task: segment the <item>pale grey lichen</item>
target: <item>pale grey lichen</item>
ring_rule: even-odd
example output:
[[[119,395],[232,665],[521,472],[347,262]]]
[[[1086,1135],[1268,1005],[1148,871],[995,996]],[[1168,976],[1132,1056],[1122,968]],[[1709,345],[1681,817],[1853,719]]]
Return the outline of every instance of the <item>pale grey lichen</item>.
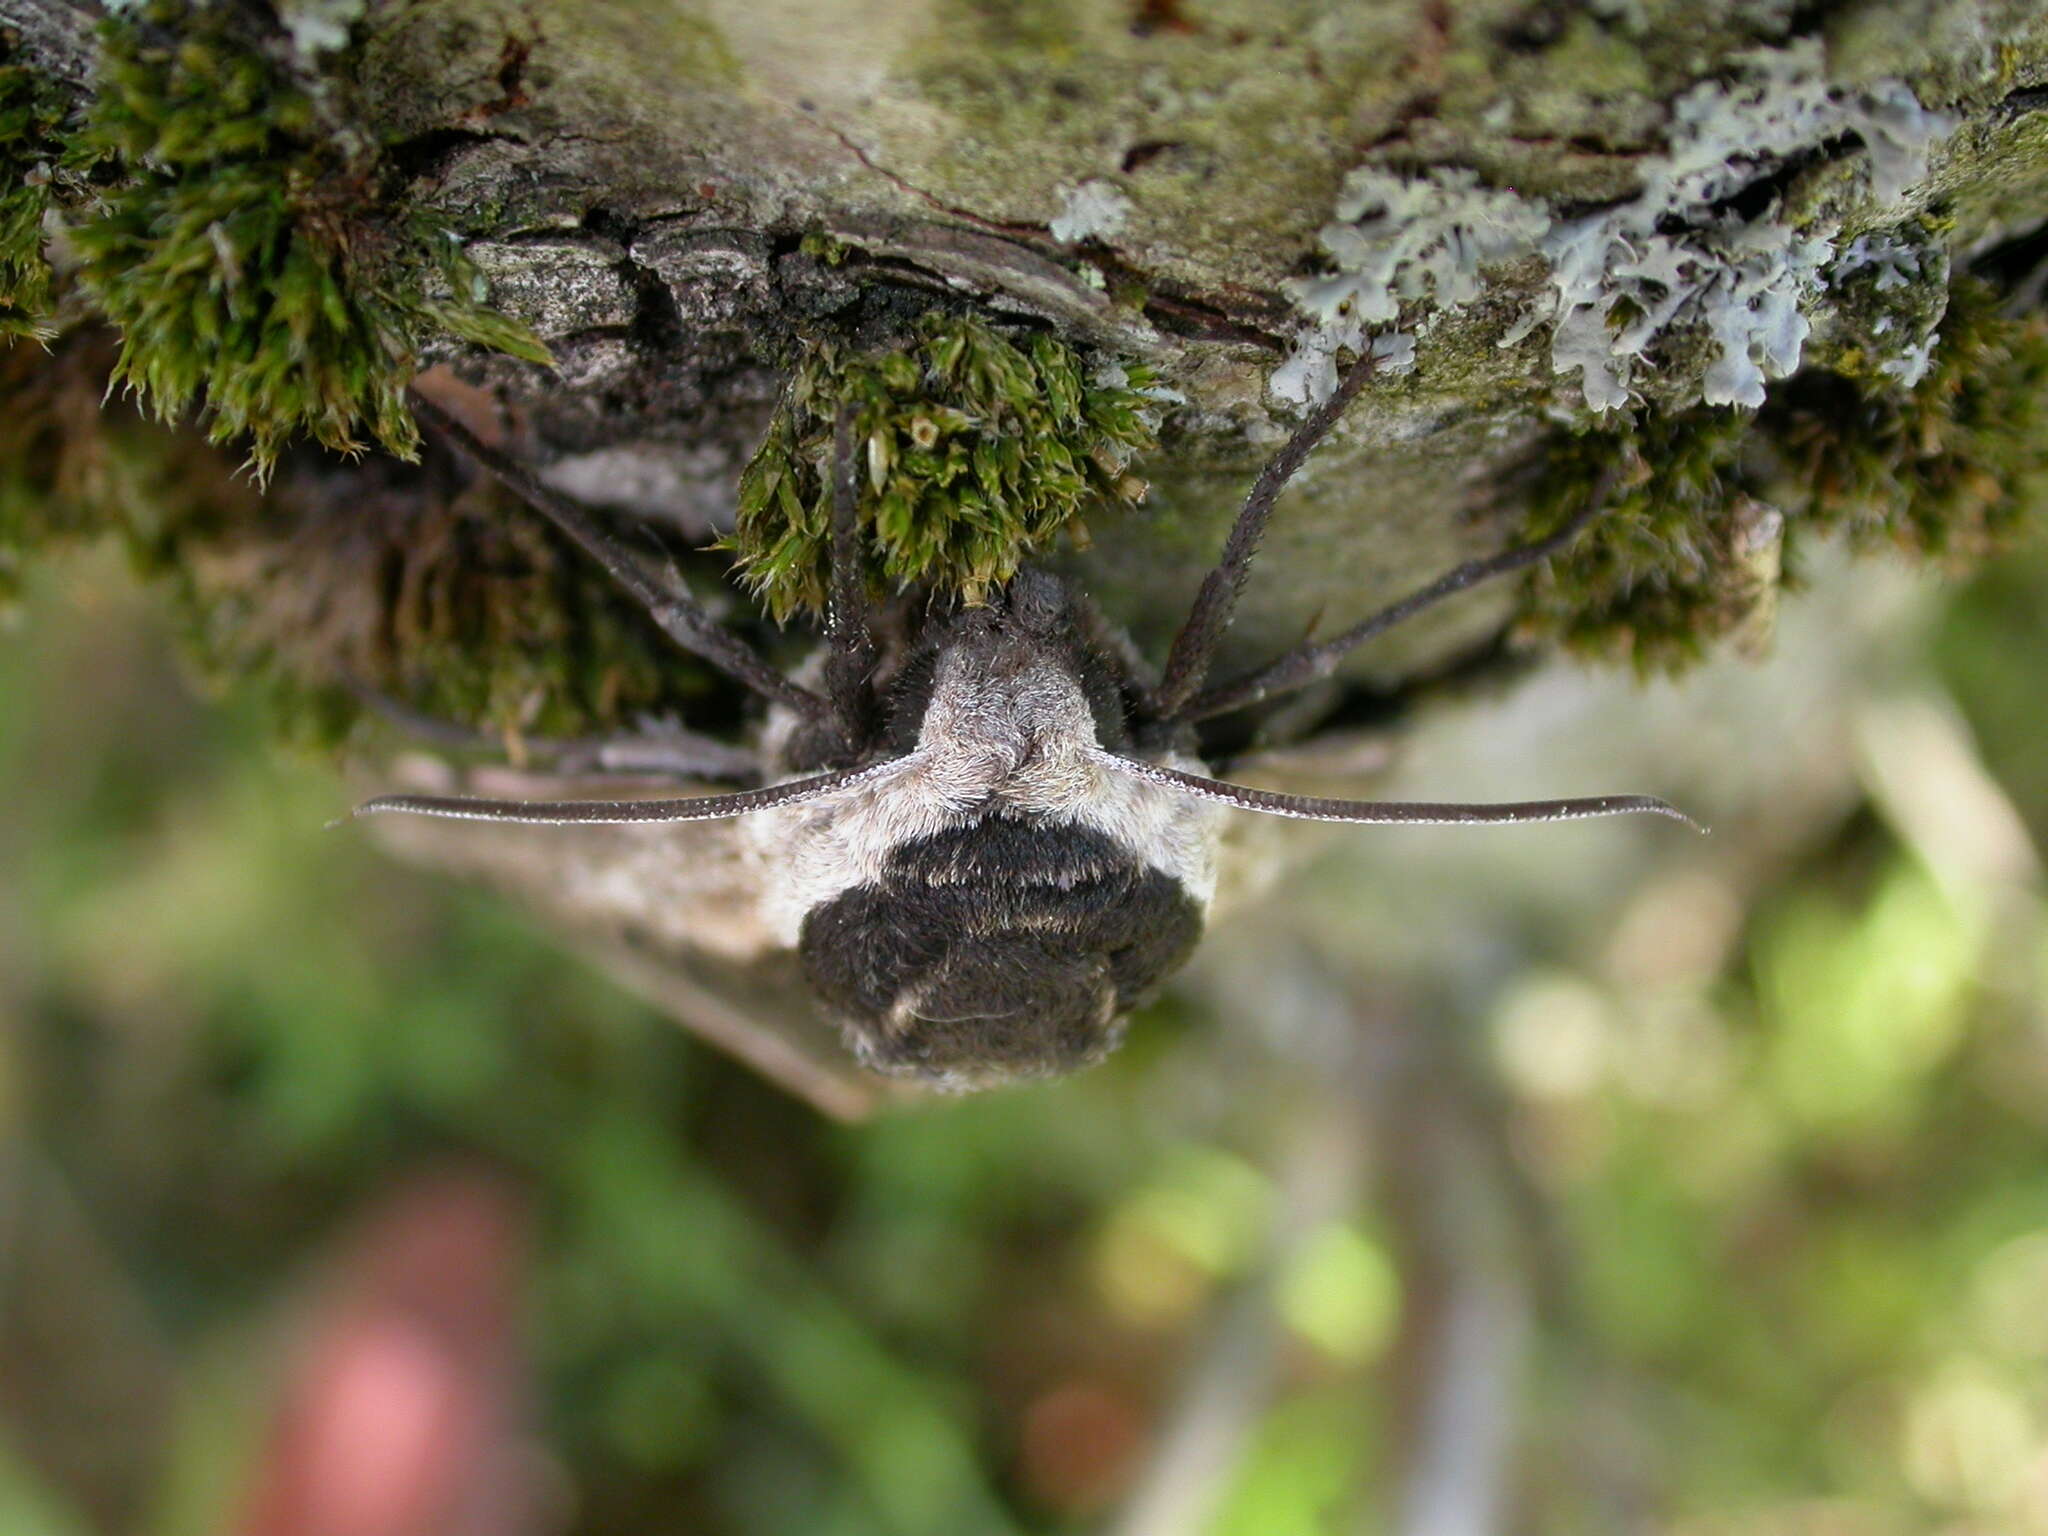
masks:
[[[1832,264],[1827,277],[1830,288],[1840,291],[1858,279],[1868,283],[1870,315],[1866,326],[1868,339],[1878,351],[1876,371],[1908,388],[1919,383],[1932,367],[1934,348],[1947,306],[1950,264],[1946,249],[1905,239],[1896,231],[1876,231],[1853,239]]]
[[[1114,235],[1122,230],[1132,211],[1130,199],[1115,184],[1099,179],[1090,179],[1063,191],[1061,210],[1048,225],[1049,234],[1057,241],[1068,243]]]
[[[1348,174],[1333,221],[1320,235],[1338,268],[1334,273],[1289,284],[1293,298],[1315,321],[1268,384],[1275,397],[1299,404],[1327,399],[1336,386],[1336,353],[1361,350],[1368,327],[1397,319],[1405,305],[1419,306],[1421,327],[1474,301],[1483,293],[1480,268],[1529,253],[1551,225],[1547,211],[1514,193],[1483,187],[1473,171],[1438,167],[1413,179],[1368,165]],[[1414,365],[1415,336],[1403,334],[1375,338],[1374,350],[1386,372],[1405,372]]]
[[[1901,81],[1839,92],[1826,82],[1819,40],[1804,39],[1782,48],[1747,51],[1730,60],[1725,78],[1699,82],[1673,103],[1665,150],[1643,159],[1637,195],[1588,215],[1561,220],[1545,202],[1481,185],[1472,172],[1437,167],[1412,178],[1373,166],[1353,171],[1321,240],[1337,270],[1292,284],[1291,294],[1312,323],[1270,385],[1281,399],[1326,399],[1336,379],[1330,355],[1357,344],[1367,326],[1406,315],[1418,330],[1480,296],[1486,268],[1537,255],[1548,265],[1548,283],[1502,340],[1504,347],[1547,328],[1554,372],[1577,376],[1587,405],[1603,413],[1629,404],[1638,368],[1659,339],[1681,332],[1703,334],[1711,344],[1697,397],[1709,404],[1757,406],[1768,381],[1796,370],[1812,327],[1808,313],[1836,261],[1839,227],[1827,220],[1791,221],[1775,198],[1759,212],[1742,212],[1737,196],[1851,136],[1861,142],[1869,201],[1891,209],[1925,176],[1930,152],[1956,120],[1922,106]],[[1901,338],[1899,365],[1909,373],[1921,337]]]
[[[1268,379],[1268,388],[1277,399],[1296,404],[1321,403],[1334,393],[1338,380],[1336,357],[1340,350],[1358,351],[1365,345],[1363,327],[1339,324],[1305,333],[1288,358]],[[1417,344],[1414,333],[1390,332],[1372,336],[1370,343],[1380,373],[1387,375],[1405,374],[1415,368]]]
[[[302,60],[311,61],[319,54],[337,51],[348,45],[351,27],[367,12],[367,0],[280,0],[276,8],[279,20],[290,35],[294,48]]]
[[[1472,170],[1436,167],[1412,179],[1370,165],[1349,173],[1336,207],[1337,220],[1322,231],[1322,240],[1338,271],[1292,285],[1295,301],[1321,324],[1380,323],[1396,319],[1404,302],[1426,301],[1436,310],[1456,310],[1481,296],[1480,267],[1530,251],[1551,227],[1549,213],[1513,192],[1483,187]]]

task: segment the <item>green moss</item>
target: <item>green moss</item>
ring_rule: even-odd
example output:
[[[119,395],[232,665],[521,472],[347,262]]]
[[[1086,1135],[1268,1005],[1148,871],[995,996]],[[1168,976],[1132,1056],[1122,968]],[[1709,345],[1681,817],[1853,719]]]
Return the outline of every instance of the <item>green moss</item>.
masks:
[[[1090,374],[1078,353],[1046,333],[1015,343],[975,318],[934,313],[924,318],[910,344],[881,354],[850,356],[827,344],[814,348],[797,369],[765,440],[741,478],[735,535],[741,574],[778,620],[824,606],[830,521],[830,466],[835,413],[848,407],[859,449],[859,511],[873,584],[934,589],[976,603],[1013,574],[1026,555],[1043,548],[1088,505],[1134,502],[1146,488],[1126,467],[1157,440],[1149,370],[1108,368]]]
[[[524,328],[492,312],[453,242],[417,217],[391,222],[374,150],[339,117],[338,85],[294,74],[241,8],[156,0],[103,25],[100,89],[85,132],[88,142],[117,157],[125,175],[74,234],[83,285],[124,335],[116,376],[162,418],[178,417],[202,400],[213,441],[245,440],[258,473],[267,473],[284,442],[302,433],[337,451],[357,452],[370,441],[403,458],[415,454],[419,437],[402,397],[421,343],[443,331],[541,363],[548,354]]]
[[[52,269],[44,250],[43,220],[51,204],[53,176],[66,151],[59,132],[67,111],[66,95],[53,84],[26,67],[6,62],[7,44],[0,37],[0,343],[25,338],[43,340],[52,334]]]
[[[1957,284],[1927,374],[1912,388],[1813,370],[1777,386],[1755,418],[1707,408],[1655,414],[1548,444],[1531,505],[1532,533],[1558,528],[1613,476],[1610,510],[1565,553],[1543,564],[1529,582],[1517,630],[1525,637],[1560,641],[1583,654],[1630,661],[1641,671],[1676,671],[1752,621],[1779,579],[1796,580],[1799,543],[1817,534],[1839,533],[1859,552],[1890,548],[1916,558],[1963,562],[1997,552],[2037,523],[2048,498],[2048,318],[2005,316],[1988,287]],[[1783,510],[1782,544],[1759,550],[1765,503]]]
[[[567,736],[622,728],[646,711],[679,706],[708,686],[705,674],[551,526],[443,455],[417,468],[378,458],[351,463],[305,448],[284,455],[264,492],[196,432],[159,426],[117,403],[100,407],[118,348],[108,332],[87,330],[60,337],[51,353],[20,347],[0,360],[0,600],[13,594],[23,562],[66,545],[109,536],[120,540],[140,573],[168,588],[198,672],[215,686],[254,689],[285,739],[316,747],[337,746],[359,717],[361,689],[515,745],[522,736]]]
[[[1806,519],[1819,526],[1840,529],[1861,548],[1891,547],[1922,558],[1973,560],[2000,550],[2030,528],[2048,501],[2048,316],[2005,316],[1988,287],[1971,281],[1956,286],[1927,375],[1912,390],[1862,388],[1825,374],[1803,377],[1768,404],[1761,422],[1777,450],[1785,477],[1803,490]]]
[[[813,230],[805,233],[800,240],[800,252],[829,267],[837,267],[843,265],[851,249],[845,242],[825,232]]]
[[[1701,408],[1673,414],[1649,413],[1616,428],[1592,430],[1548,444],[1542,476],[1531,499],[1531,532],[1541,536],[1561,526],[1610,485],[1605,513],[1566,551],[1532,573],[1517,626],[1520,637],[1560,642],[1577,653],[1633,663],[1641,671],[1678,670],[1698,659],[1707,644],[1729,632],[1750,613],[1758,596],[1752,570],[1740,557],[1749,523],[1748,498],[1730,474],[1749,422],[1737,412]]]

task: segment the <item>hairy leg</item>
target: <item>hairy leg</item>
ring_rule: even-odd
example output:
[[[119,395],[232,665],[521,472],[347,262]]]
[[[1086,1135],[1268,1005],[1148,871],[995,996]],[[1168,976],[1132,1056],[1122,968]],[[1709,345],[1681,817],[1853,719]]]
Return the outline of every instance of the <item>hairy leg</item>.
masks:
[[[824,675],[826,694],[849,760],[860,756],[872,742],[877,726],[872,680],[877,651],[868,620],[868,603],[857,521],[857,464],[851,412],[843,407],[836,416],[834,432],[833,503],[830,555],[830,587],[826,619],[828,650]]]
[[[1457,566],[1429,584],[1328,640],[1303,644],[1248,676],[1195,695],[1185,706],[1180,718],[1191,723],[1297,690],[1332,672],[1344,657],[1373,638],[1447,598],[1487,580],[1520,571],[1568,546],[1603,511],[1606,497],[1603,493],[1555,533]]]
[[[1310,413],[1258,475],[1226,541],[1220,563],[1208,574],[1170,651],[1155,703],[1162,720],[1180,720],[1186,706],[1205,682],[1217,648],[1229,626],[1276,499],[1376,370],[1370,340],[1344,376],[1330,399]]]

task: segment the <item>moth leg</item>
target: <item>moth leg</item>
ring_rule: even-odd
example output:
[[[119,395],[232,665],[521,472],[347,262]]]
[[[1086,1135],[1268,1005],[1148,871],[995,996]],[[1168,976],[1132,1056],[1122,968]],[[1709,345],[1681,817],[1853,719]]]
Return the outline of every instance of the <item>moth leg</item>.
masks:
[[[1220,562],[1204,580],[1187,617],[1171,648],[1155,704],[1160,720],[1181,721],[1185,709],[1205,681],[1219,643],[1225,635],[1278,496],[1376,370],[1370,340],[1328,401],[1310,413],[1259,473],[1225,543]]]
[[[550,519],[618,582],[677,644],[770,701],[785,704],[810,719],[827,713],[827,701],[778,672],[753,646],[726,629],[686,591],[669,588],[652,578],[623,542],[584,507],[547,486],[525,464],[483,442],[448,411],[416,389],[410,393],[414,411],[476,463]]]
[[[1330,674],[1345,656],[1375,637],[1453,595],[1494,577],[1516,573],[1566,548],[1605,508],[1607,496],[1604,483],[1581,511],[1554,533],[1459,565],[1432,582],[1327,640],[1302,644],[1261,669],[1235,681],[1196,694],[1185,704],[1180,718],[1192,723],[1243,708],[1273,696],[1292,692]]]
[[[1089,649],[1108,663],[1120,687],[1138,703],[1141,713],[1149,717],[1155,715],[1160,676],[1132,635],[1121,625],[1112,619],[1086,593],[1070,592],[1070,605]]]
[[[1184,728],[1161,719],[1157,708],[1158,671],[1128,631],[1105,613],[1089,596],[1069,588],[1066,607],[1087,651],[1107,672],[1109,682],[1117,692],[1120,714],[1131,742],[1147,753],[1192,745],[1180,740]]]

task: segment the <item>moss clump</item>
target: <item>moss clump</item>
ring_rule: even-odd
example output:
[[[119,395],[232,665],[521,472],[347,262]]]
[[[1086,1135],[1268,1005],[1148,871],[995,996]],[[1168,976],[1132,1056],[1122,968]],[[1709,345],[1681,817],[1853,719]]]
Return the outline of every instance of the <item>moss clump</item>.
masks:
[[[355,465],[296,457],[282,464],[264,516],[148,531],[125,529],[142,565],[171,584],[202,673],[223,683],[254,678],[286,737],[315,747],[337,746],[355,721],[366,689],[432,719],[459,724],[501,741],[516,756],[523,737],[560,738],[625,728],[640,714],[680,703],[703,684],[703,675],[557,533],[488,480],[477,479],[436,452],[420,470],[379,459]]]
[[[7,62],[9,47],[0,34],[0,342],[26,338],[45,341],[52,333],[52,269],[44,251],[43,222],[51,203],[53,177],[67,154],[59,133],[68,108],[64,93],[27,67]]]
[[[1729,632],[1753,610],[1758,595],[1752,567],[1740,557],[1753,524],[1749,498],[1730,476],[1749,422],[1739,413],[1701,408],[1668,415],[1650,413],[1619,428],[1603,428],[1548,445],[1544,470],[1531,502],[1531,534],[1544,535],[1568,522],[1609,482],[1608,510],[1563,553],[1545,562],[1531,576],[1516,629],[1520,638],[1558,641],[1580,654],[1633,662],[1640,671],[1678,670],[1698,659],[1707,643]]]
[[[177,417],[203,398],[212,440],[245,439],[258,473],[266,473],[286,440],[303,432],[330,449],[354,453],[371,441],[404,458],[415,454],[419,437],[402,397],[420,344],[442,330],[544,364],[548,353],[524,328],[492,312],[455,245],[424,222],[389,223],[374,149],[340,121],[335,82],[300,77],[278,37],[258,32],[249,8],[156,0],[103,24],[100,90],[86,128],[86,141],[118,157],[124,176],[74,234],[83,285],[124,335],[116,376],[162,418]]]
[[[1560,641],[1579,653],[1630,661],[1643,672],[1678,671],[1753,618],[1778,581],[1796,582],[1799,544],[1816,533],[1839,532],[1858,550],[1897,549],[1917,558],[1962,561],[1997,551],[2027,529],[2048,502],[2048,318],[2004,316],[1989,288],[1965,282],[1956,286],[1927,374],[1912,388],[1811,370],[1777,387],[1756,416],[1705,408],[1647,416],[1551,443],[1531,501],[1532,534],[1562,526],[1610,475],[1618,482],[1605,515],[1566,551],[1532,573],[1516,630],[1525,638]],[[1770,506],[1782,510],[1782,545],[1758,547]]]
[[[896,350],[852,357],[827,344],[815,347],[798,367],[764,441],[742,476],[735,534],[740,573],[778,620],[823,607],[827,588],[834,419],[840,408],[850,409],[859,457],[859,510],[871,583],[933,589],[977,604],[1091,503],[1135,502],[1146,488],[1126,467],[1156,442],[1156,408],[1149,369],[1104,367],[1090,373],[1074,350],[1047,333],[1015,343],[975,318],[936,313],[924,317],[912,342]]]
[[[1993,291],[1979,282],[1956,286],[1927,375],[1911,390],[1871,390],[1823,373],[1794,381],[1760,418],[1788,479],[1806,494],[1801,508],[1815,525],[1840,529],[1861,547],[1894,547],[1916,557],[1968,561],[1997,552],[2025,532],[2048,499],[2048,315],[2003,315]]]
[[[103,536],[117,537],[140,572],[168,587],[198,671],[212,684],[255,689],[283,738],[316,748],[338,745],[360,716],[363,691],[516,745],[522,736],[567,736],[626,728],[641,712],[679,706],[708,686],[707,677],[559,533],[439,451],[417,467],[379,458],[347,463],[306,448],[283,456],[265,494],[195,432],[158,426],[119,404],[100,406],[118,349],[109,332],[85,329],[60,337],[51,353],[21,347],[0,355],[0,524],[0,600],[11,594],[24,559]]]

